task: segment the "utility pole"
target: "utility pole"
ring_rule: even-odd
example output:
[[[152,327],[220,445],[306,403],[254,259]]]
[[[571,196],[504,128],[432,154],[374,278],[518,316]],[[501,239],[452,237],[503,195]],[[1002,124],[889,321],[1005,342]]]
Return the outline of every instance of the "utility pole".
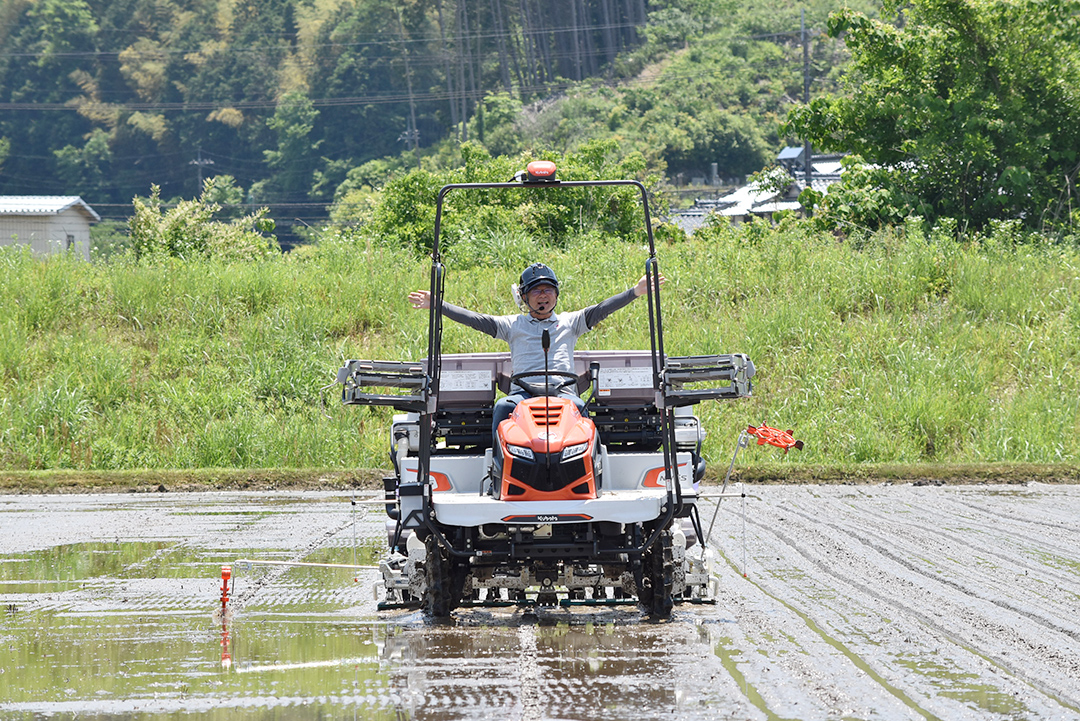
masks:
[[[810,103],[810,78],[809,55],[809,37],[806,29],[805,20],[805,8],[801,8],[800,13],[801,35],[803,53],[804,77],[804,102],[808,107]],[[807,139],[804,143],[804,163],[805,181],[807,189],[811,186],[812,174],[812,148],[810,143]]]
[[[419,134],[416,122],[415,103],[411,78],[411,67],[409,62],[408,49],[406,43],[401,11],[398,10],[398,22],[399,36],[405,68],[410,111],[410,122],[407,131],[400,136],[397,140],[406,140],[410,143],[416,159],[418,170],[421,166],[418,146]]]
[[[215,163],[211,158],[203,159],[200,146],[197,152],[198,155],[197,159],[192,160],[188,163],[191,165],[197,166],[198,174],[198,194],[201,195],[203,187],[203,167],[206,166],[212,165]]]

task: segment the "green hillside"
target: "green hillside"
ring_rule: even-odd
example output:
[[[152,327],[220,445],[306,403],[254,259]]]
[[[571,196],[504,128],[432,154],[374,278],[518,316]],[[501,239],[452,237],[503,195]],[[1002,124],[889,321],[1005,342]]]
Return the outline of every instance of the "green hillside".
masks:
[[[458,143],[480,141],[495,155],[529,149],[565,152],[596,138],[614,138],[646,157],[652,170],[686,178],[706,175],[714,161],[725,178],[747,175],[770,163],[781,143],[776,127],[793,101],[801,100],[803,68],[799,9],[806,10],[815,92],[829,89],[845,60],[841,43],[822,34],[827,15],[841,3],[818,0],[802,6],[775,0],[755,4],[740,0],[289,0],[154,0],[1,0],[0,10],[0,194],[79,194],[107,218],[125,219],[134,196],[147,196],[156,184],[164,200],[197,196],[206,177],[230,175],[237,190],[231,202],[270,208],[282,234],[325,223],[328,204],[352,187],[379,186],[396,170],[420,166],[436,171],[459,163]]]

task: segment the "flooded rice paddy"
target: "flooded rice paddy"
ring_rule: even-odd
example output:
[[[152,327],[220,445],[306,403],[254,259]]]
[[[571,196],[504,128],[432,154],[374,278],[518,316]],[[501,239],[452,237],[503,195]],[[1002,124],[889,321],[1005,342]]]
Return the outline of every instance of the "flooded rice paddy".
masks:
[[[334,719],[1080,719],[1080,486],[1024,486],[787,486],[753,488],[746,502],[724,500],[713,535],[721,592],[716,606],[678,606],[670,621],[654,624],[632,607],[530,610],[464,609],[442,624],[413,611],[376,611],[375,569],[239,566],[236,558],[368,565],[377,563],[385,543],[382,508],[330,493],[174,494],[0,497],[0,719],[125,718]],[[232,565],[236,580],[229,614],[220,614],[221,565]]]

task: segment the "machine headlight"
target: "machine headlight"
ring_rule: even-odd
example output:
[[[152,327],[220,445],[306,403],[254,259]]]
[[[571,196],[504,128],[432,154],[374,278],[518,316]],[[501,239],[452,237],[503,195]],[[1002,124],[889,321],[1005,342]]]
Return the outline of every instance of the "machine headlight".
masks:
[[[527,447],[511,445],[507,445],[506,448],[509,454],[516,457],[529,460],[534,460],[534,455],[532,450]]]
[[[562,460],[566,461],[583,455],[588,449],[589,445],[588,441],[583,443],[577,444],[564,448],[562,452]]]

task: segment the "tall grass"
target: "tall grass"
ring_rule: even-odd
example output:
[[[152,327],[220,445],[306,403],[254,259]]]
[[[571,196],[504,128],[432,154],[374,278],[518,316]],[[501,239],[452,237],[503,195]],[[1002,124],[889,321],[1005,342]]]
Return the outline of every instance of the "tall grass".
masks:
[[[962,244],[949,232],[909,228],[842,241],[791,225],[706,228],[693,241],[660,247],[666,350],[672,354],[748,352],[759,368],[752,399],[698,407],[707,428],[706,454],[718,465],[730,454],[740,428],[761,422],[794,429],[807,447],[784,462],[835,464],[882,462],[1076,462],[1080,417],[1080,254],[1077,249],[1018,237],[1007,225]],[[139,265],[123,259],[94,265],[63,256],[36,258],[22,250],[0,248],[0,469],[387,466],[389,410],[341,406],[331,382],[341,361],[348,358],[419,359],[426,353],[426,314],[409,308],[404,295],[427,284],[428,262],[404,251],[330,237],[313,254],[246,263],[206,260]],[[536,247],[523,236],[508,234],[458,243],[448,254],[447,299],[464,306],[496,314],[516,312],[509,290],[524,263],[539,259],[555,267],[563,281],[560,308],[579,308],[629,287],[644,272],[643,244],[587,238],[565,247]],[[648,348],[647,304],[640,299],[582,338],[581,348]],[[446,324],[446,352],[502,350],[501,343],[456,324]]]

